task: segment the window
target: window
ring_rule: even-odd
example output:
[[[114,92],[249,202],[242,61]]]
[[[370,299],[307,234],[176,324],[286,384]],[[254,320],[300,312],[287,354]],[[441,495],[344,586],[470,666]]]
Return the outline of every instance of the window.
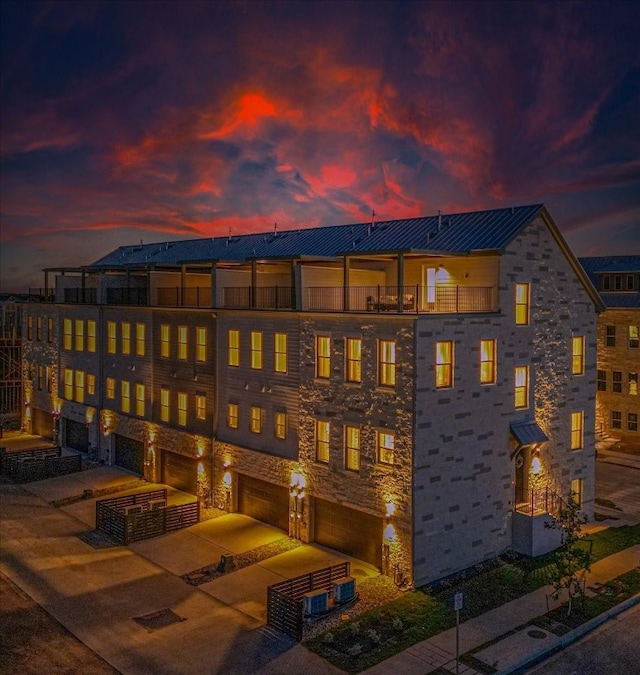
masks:
[[[329,463],[330,424],[330,422],[321,420],[316,420],[316,461],[325,463]]]
[[[42,391],[44,383],[44,368],[42,365],[38,365],[37,370],[37,386],[38,390]]]
[[[287,334],[281,333],[275,333],[274,342],[274,371],[282,373],[286,373],[288,368],[287,361],[288,344],[287,343]]]
[[[240,337],[239,330],[233,329],[228,330],[228,366],[240,366]]]
[[[27,339],[29,340],[33,340],[33,317],[28,315],[27,320]],[[70,347],[66,347],[66,341],[65,343],[65,349],[70,349]]]
[[[116,323],[113,321],[107,321],[107,354],[116,354]]]
[[[638,430],[638,414],[629,412],[627,415],[627,427],[628,431],[632,431],[637,432]]]
[[[611,290],[611,276],[609,275],[603,275],[602,280],[602,289],[603,291],[607,291]]]
[[[207,357],[206,353],[207,349],[207,332],[205,327],[196,327],[196,361],[201,362],[205,362]]]
[[[72,323],[71,319],[65,318],[63,324],[63,346],[65,350],[72,350]]]
[[[138,383],[136,385],[136,415],[140,417],[144,417],[145,413],[145,388],[144,384]]]
[[[388,464],[393,464],[394,458],[395,436],[387,432],[378,431],[376,432],[377,442],[377,458],[379,463]]]
[[[106,399],[115,399],[115,392],[116,382],[114,378],[106,378]]]
[[[346,343],[346,378],[348,382],[361,383],[361,338],[347,338]]]
[[[252,432],[257,434],[261,433],[262,429],[262,409],[256,406],[252,406],[250,410],[250,428]]]
[[[80,403],[84,403],[85,385],[85,372],[77,370],[75,373],[75,400]]]
[[[492,384],[496,382],[497,375],[496,360],[496,340],[480,340],[480,380],[481,384]]]
[[[396,345],[395,341],[389,340],[380,340],[378,346],[378,363],[379,385],[392,387],[395,386],[396,378],[396,373],[395,364],[396,356],[395,351]]]
[[[96,320],[87,320],[87,350],[92,353],[96,352]]]
[[[170,326],[166,324],[162,324],[160,331],[160,351],[161,357],[165,358],[169,358],[170,354]]]
[[[145,356],[145,342],[146,328],[145,324],[141,323],[136,323],[136,356]]]
[[[515,321],[516,325],[529,325],[530,298],[530,285],[527,283],[516,283],[515,296]]]
[[[638,349],[640,344],[639,329],[638,325],[629,325],[628,330],[628,347],[634,349]]]
[[[68,400],[73,400],[73,389],[74,383],[73,376],[74,374],[72,369],[64,368],[64,398]]]
[[[580,508],[582,507],[583,499],[583,479],[577,478],[571,481],[570,493],[572,501]]]
[[[121,345],[122,355],[131,355],[131,324],[128,322],[123,322],[121,325],[121,335],[122,341]]]
[[[331,361],[330,354],[331,347],[330,342],[330,337],[322,335],[323,336],[316,336],[316,378],[323,379],[330,379],[330,374]]]
[[[606,328],[606,342],[605,340],[606,347],[615,347],[616,341],[616,329],[615,325],[607,325]]]
[[[42,317],[38,316],[36,320],[36,338],[38,341],[42,341]]]
[[[611,429],[622,429],[622,413],[619,411],[611,411]]]
[[[516,409],[528,408],[529,402],[529,366],[517,366],[515,369],[515,397],[514,404]]]
[[[618,291],[622,290],[623,286],[622,279],[622,275],[614,275],[614,290]]]
[[[188,401],[187,393],[183,392],[178,392],[178,425],[182,426],[186,426],[187,422],[187,399]]]
[[[581,449],[583,445],[584,415],[583,411],[571,413],[571,449],[574,450]]]
[[[251,369],[262,369],[262,332],[258,331],[251,331],[250,340],[251,338]]]
[[[92,396],[95,395],[95,375],[91,374],[87,375],[87,394]]]
[[[607,386],[606,371],[604,370],[597,370],[597,391],[607,391]]]
[[[613,371],[612,376],[612,391],[615,393],[622,393],[622,371]]]
[[[628,375],[628,391],[629,395],[638,396],[638,372],[629,372]]]
[[[360,470],[360,428],[353,426],[345,426],[345,467],[347,470],[358,471]]]
[[[281,411],[275,412],[275,418],[274,433],[276,438],[281,439],[286,439],[287,421],[286,413]]]
[[[75,319],[75,351],[84,351],[84,320]]]
[[[454,349],[452,341],[436,341],[436,388],[449,388],[453,386],[453,351]]]
[[[130,383],[127,381],[121,381],[121,408],[122,412],[129,413],[130,411]]]
[[[234,403],[229,403],[227,407],[227,425],[229,428],[238,429],[238,415],[239,417],[238,405]]]
[[[574,336],[572,339],[572,375],[579,375],[584,374],[585,364],[585,340],[584,336]]]
[[[170,394],[169,389],[163,387],[160,391],[160,413],[161,421],[165,422],[169,422],[170,416]]]
[[[181,360],[187,360],[187,350],[188,330],[187,326],[181,325],[177,328],[178,332],[178,339],[177,337],[178,349],[177,358]]]
[[[635,287],[635,279],[634,275],[630,274],[629,274],[627,275],[626,276],[626,290],[629,291],[633,291]]]
[[[52,343],[54,338],[53,333],[54,324],[53,323],[53,318],[47,318],[47,342]]]
[[[202,420],[206,419],[206,396],[203,394],[195,394],[195,409],[196,419]]]

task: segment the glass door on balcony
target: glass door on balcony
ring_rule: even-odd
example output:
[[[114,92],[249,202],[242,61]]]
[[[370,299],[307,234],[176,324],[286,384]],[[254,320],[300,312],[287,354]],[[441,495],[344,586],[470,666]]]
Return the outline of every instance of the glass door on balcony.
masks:
[[[436,278],[437,268],[424,265],[422,268],[422,287],[420,307],[423,311],[435,310],[436,298]]]

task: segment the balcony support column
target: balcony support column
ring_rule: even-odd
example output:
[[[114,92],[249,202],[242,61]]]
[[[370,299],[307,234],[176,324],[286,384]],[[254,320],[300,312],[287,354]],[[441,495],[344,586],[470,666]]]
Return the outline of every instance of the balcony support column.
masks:
[[[211,266],[210,275],[210,291],[211,299],[210,304],[211,308],[217,308],[217,263],[213,262]]]
[[[256,307],[256,302],[257,274],[257,262],[255,259],[251,261],[251,265],[250,300],[250,308],[253,309]]]
[[[403,284],[404,276],[404,254],[399,252],[397,260],[397,293],[398,311],[400,314],[403,310],[403,306],[404,294],[403,292],[404,288]]]
[[[44,292],[45,300],[49,299],[48,298],[48,271],[46,268],[44,271]]]
[[[185,284],[186,269],[186,265],[182,264],[180,270],[180,288],[178,300],[178,306],[184,306]]]
[[[343,311],[349,311],[349,281],[350,263],[350,259],[348,256],[344,256],[343,265]]]

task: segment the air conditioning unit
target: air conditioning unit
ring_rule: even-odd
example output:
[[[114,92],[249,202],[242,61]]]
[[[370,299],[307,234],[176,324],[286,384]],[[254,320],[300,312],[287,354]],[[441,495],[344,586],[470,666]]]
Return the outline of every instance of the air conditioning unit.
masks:
[[[303,597],[303,613],[305,616],[319,614],[328,611],[329,591],[327,590],[316,590],[305,594]]]
[[[153,499],[148,501],[147,505],[149,510],[153,511],[167,506],[167,503],[165,499],[157,498],[159,499]]]
[[[138,514],[142,513],[143,509],[142,505],[140,504],[137,504],[125,507],[124,507],[123,511],[125,516],[131,515]]]
[[[352,599],[356,594],[356,580],[352,577],[346,577],[333,583],[333,601],[338,604],[346,602]]]

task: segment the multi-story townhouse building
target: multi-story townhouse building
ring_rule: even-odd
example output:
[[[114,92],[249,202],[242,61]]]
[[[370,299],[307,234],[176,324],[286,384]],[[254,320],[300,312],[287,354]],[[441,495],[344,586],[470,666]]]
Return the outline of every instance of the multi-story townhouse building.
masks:
[[[640,415],[640,394],[638,390],[640,373],[640,255],[630,256],[582,257],[580,261],[600,295],[606,308],[599,316],[597,330],[597,383],[596,406],[596,430],[601,436],[617,438],[640,447],[639,419]]]
[[[55,308],[61,328],[60,367],[95,375],[97,400],[59,386],[62,441],[78,443],[72,425],[84,415],[90,445],[101,460],[193,492],[228,511],[240,511],[280,527],[294,537],[330,546],[378,566],[397,578],[421,585],[456,572],[510,549],[534,555],[557,546],[557,533],[545,527],[561,499],[573,494],[588,517],[593,511],[596,369],[596,321],[600,298],[543,205],[393,221],[254,234],[120,248],[88,267],[45,272],[45,289],[56,272]],[[65,350],[65,319],[75,323],[84,317],[85,357],[88,320],[97,321],[95,365],[76,360],[77,334]],[[27,305],[26,316],[49,312],[52,305]]]
[[[4,429],[14,429],[20,426],[23,399],[22,390],[22,341],[21,298],[14,296],[0,296],[0,437],[2,436]]]

